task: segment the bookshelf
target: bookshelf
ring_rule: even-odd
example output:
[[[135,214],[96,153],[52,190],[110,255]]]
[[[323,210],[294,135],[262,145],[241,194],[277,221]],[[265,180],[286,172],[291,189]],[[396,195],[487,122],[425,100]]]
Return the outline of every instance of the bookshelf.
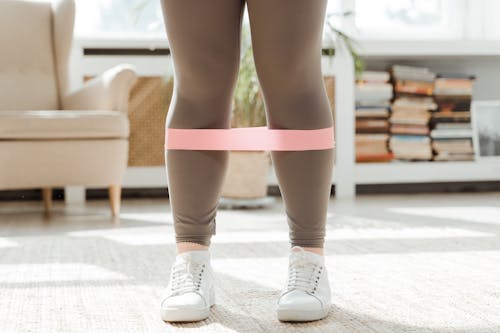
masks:
[[[367,69],[380,70],[385,70],[392,64],[404,64],[427,67],[436,72],[458,72],[475,74],[477,78],[474,88],[473,100],[499,100],[500,94],[496,90],[500,73],[500,42],[496,41],[370,41],[360,41],[360,54],[367,65]],[[413,162],[395,161],[388,163],[353,163],[355,185],[376,184],[451,182],[463,182],[496,181],[500,180],[500,163],[492,161],[477,160],[475,161],[448,161],[444,162],[430,161]]]
[[[500,180],[500,164],[491,161],[455,162],[421,162],[355,163],[355,101],[355,87],[353,61],[344,44],[340,41],[335,57],[331,59],[326,56],[322,58],[323,74],[334,75],[336,80],[335,105],[336,160],[332,180],[338,198],[353,198],[356,194],[356,185],[447,182],[471,182]],[[498,79],[500,75],[500,41],[375,41],[360,41],[360,53],[370,69],[386,69],[387,65],[393,63],[414,64],[428,67],[435,71],[462,72],[476,74],[477,78],[474,94],[474,100],[489,100],[500,99],[496,91]],[[168,45],[164,39],[147,40],[87,39],[75,39],[72,62],[79,71],[73,71],[72,86],[80,85],[82,77],[96,74],[118,63],[129,63],[135,66],[140,76],[167,75],[172,74],[171,58],[168,54]],[[132,188],[163,187],[167,186],[164,167],[135,167],[127,169],[123,186]],[[82,189],[71,188],[71,201],[83,201]],[[90,54],[84,50],[121,50],[124,54]],[[273,169],[269,170],[268,184],[277,186],[277,179]],[[127,50],[158,50],[162,52],[139,54],[132,52],[127,55]]]

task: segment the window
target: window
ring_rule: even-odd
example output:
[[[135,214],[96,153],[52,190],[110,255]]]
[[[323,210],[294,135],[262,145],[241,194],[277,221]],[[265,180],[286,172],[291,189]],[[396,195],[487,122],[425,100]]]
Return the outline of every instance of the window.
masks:
[[[500,39],[500,25],[497,14],[500,9],[500,1],[496,0],[327,0],[327,17],[334,26],[359,39],[456,39]],[[132,38],[157,38],[162,39],[166,37],[160,1],[156,0],[76,0],[77,7],[75,33],[79,37],[91,38],[106,37],[123,39]],[[342,13],[354,11],[355,15],[342,17]]]
[[[75,35],[82,37],[117,37],[121,38],[126,37],[147,37],[160,38],[164,37],[164,28],[160,2],[156,0],[76,0],[76,12]]]
[[[361,37],[382,39],[387,38],[412,39],[441,39],[445,38],[450,39],[456,39],[461,38],[463,33],[464,11],[464,2],[459,0],[355,0],[355,29]]]
[[[483,2],[481,14],[482,15],[483,27],[484,38],[488,40],[496,40],[500,39],[500,22],[498,19],[498,14],[500,10],[500,2],[496,0],[487,0]]]
[[[80,37],[116,37],[120,38],[133,37],[142,37],[165,38],[165,33],[160,1],[158,0],[76,0],[77,9],[76,14],[75,34]],[[328,13],[340,13],[340,0],[328,0]],[[244,20],[248,22],[247,12],[245,8],[245,13]]]

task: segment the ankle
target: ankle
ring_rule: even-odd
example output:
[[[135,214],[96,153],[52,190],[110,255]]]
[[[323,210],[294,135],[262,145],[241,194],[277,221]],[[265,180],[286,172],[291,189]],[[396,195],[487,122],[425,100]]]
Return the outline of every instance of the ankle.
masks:
[[[177,252],[178,254],[189,251],[198,250],[208,250],[209,248],[208,246],[193,242],[179,242],[175,245],[177,245]]]
[[[324,249],[320,247],[301,247],[306,251],[308,251],[316,254],[323,255],[324,255]]]

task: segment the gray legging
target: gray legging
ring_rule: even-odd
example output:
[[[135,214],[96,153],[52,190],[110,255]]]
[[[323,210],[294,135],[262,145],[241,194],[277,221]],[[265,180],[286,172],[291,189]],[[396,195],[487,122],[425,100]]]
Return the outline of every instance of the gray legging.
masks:
[[[245,2],[248,8],[255,64],[265,103],[268,127],[272,129],[317,129],[332,126],[333,120],[321,69],[321,43],[327,0],[162,0],[163,11],[174,69],[174,91],[166,121],[167,128],[230,128],[231,103],[239,69],[241,25]],[[169,185],[169,193],[177,242],[191,242],[208,245],[216,227],[216,213],[228,162],[229,152],[225,150],[185,150],[169,149],[165,152]],[[333,149],[298,151],[271,151],[271,158],[285,205],[291,246],[324,247],[326,217],[331,187],[331,177],[333,165]]]

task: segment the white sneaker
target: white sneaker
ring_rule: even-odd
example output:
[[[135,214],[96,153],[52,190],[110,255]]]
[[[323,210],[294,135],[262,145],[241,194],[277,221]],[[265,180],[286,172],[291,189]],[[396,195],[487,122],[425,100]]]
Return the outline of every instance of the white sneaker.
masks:
[[[215,303],[215,298],[213,278],[213,272],[210,263],[210,254],[208,250],[194,250],[181,253],[177,255],[174,263],[171,268],[170,279],[166,289],[167,294],[161,303],[161,316],[164,321],[197,321],[205,319],[209,316],[210,309]]]
[[[322,319],[327,316],[331,306],[331,292],[323,256],[305,250],[301,247],[295,245],[289,255],[289,266],[287,286],[281,293],[277,305],[277,313],[279,321],[309,321]]]

